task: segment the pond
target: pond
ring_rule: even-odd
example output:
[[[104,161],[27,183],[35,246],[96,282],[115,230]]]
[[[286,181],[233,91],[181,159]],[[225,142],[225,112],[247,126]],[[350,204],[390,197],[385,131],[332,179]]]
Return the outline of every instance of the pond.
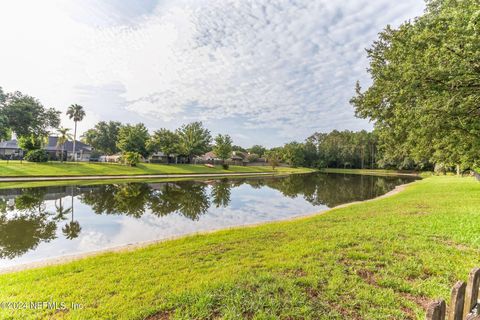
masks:
[[[315,173],[309,174],[284,176],[165,182],[143,182],[90,185],[78,185],[26,188],[0,189],[0,269],[57,257],[80,254],[119,246],[169,238],[193,233],[249,224],[278,220],[319,212],[338,205],[354,201],[370,199],[386,193],[399,185],[414,181],[413,177],[389,177]]]

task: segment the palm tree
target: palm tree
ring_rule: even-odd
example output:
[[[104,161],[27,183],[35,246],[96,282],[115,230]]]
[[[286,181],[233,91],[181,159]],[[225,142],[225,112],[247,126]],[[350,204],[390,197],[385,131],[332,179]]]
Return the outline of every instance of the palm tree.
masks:
[[[73,188],[72,186],[71,191],[71,221],[65,225],[62,229],[63,234],[67,237],[66,238],[70,240],[78,237],[82,229],[78,221],[74,221],[74,186]]]
[[[59,221],[64,220],[66,219],[65,215],[71,212],[72,208],[65,208],[62,203],[62,197],[60,197],[58,203],[58,205],[56,199],[55,201],[55,211],[56,215],[54,218],[54,220]]]
[[[73,160],[76,161],[76,142],[77,124],[80,120],[81,122],[85,116],[85,112],[82,106],[77,104],[72,104],[68,109],[66,113],[69,117],[69,118],[73,120],[75,124],[74,133],[73,147],[73,151],[74,157],[73,155]]]
[[[72,139],[72,137],[70,133],[69,134],[70,129],[61,127],[57,130],[59,135],[57,141],[57,151],[59,146],[61,146],[61,152],[62,150],[61,157],[61,161],[62,163],[64,159],[64,155],[65,143]]]

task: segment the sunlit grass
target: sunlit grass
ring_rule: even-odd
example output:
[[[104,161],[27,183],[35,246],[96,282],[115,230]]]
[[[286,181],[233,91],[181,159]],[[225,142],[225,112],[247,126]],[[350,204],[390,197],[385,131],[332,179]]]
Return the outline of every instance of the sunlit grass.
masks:
[[[159,312],[159,319],[177,318],[182,319],[401,319],[423,318],[426,302],[438,297],[448,298],[450,287],[459,279],[465,279],[470,269],[480,264],[480,184],[471,178],[443,177],[432,177],[412,183],[404,192],[391,197],[333,210],[325,214],[297,220],[273,223],[247,228],[239,228],[165,242],[130,252],[110,253],[62,265],[0,276],[0,301],[60,301],[80,303],[84,309],[59,311],[45,310],[13,310],[0,309],[0,319],[68,318],[79,319],[141,319]]]
[[[107,163],[69,162],[61,163],[57,162],[37,163],[14,161],[0,161],[0,177],[47,176],[78,176],[131,175],[156,174],[179,174],[212,173],[244,173],[273,172],[271,166],[231,166],[227,171],[220,166],[214,168],[210,168],[203,165],[175,164],[168,165],[164,164],[156,164],[142,163],[135,167],[131,167],[113,163]],[[275,173],[294,172],[307,172],[311,169],[279,167],[274,170]]]

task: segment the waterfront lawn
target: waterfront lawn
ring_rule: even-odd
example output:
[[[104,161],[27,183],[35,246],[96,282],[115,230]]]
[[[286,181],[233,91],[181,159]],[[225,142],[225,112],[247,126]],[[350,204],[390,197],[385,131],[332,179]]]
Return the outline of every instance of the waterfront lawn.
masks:
[[[431,177],[409,185],[405,191],[390,197],[336,209],[321,215],[290,221],[272,223],[248,228],[239,228],[164,242],[130,252],[108,253],[66,264],[0,276],[0,301],[59,301],[82,304],[82,309],[57,311],[47,310],[14,310],[0,309],[0,319],[64,318],[83,319],[142,319],[156,314],[156,319],[370,319],[414,319],[423,317],[426,305],[430,300],[440,297],[449,298],[451,286],[459,279],[465,280],[472,267],[480,265],[480,184],[472,178],[442,177]]]
[[[168,165],[164,164],[156,164],[142,163],[135,167],[131,167],[113,163],[64,162],[64,163],[57,162],[37,163],[14,161],[0,161],[0,177],[51,176],[94,176],[123,175],[165,174],[193,174],[216,173],[246,173],[273,172],[271,166],[230,166],[229,170],[225,170],[220,166],[210,168],[203,165],[175,164]],[[310,172],[310,169],[280,167],[275,169],[275,173],[293,173]]]
[[[378,169],[353,169],[331,168],[322,168],[319,172],[328,173],[336,173],[351,174],[374,175],[401,175],[405,174],[412,175],[424,175],[426,172],[421,173],[419,172],[408,170],[400,170]]]

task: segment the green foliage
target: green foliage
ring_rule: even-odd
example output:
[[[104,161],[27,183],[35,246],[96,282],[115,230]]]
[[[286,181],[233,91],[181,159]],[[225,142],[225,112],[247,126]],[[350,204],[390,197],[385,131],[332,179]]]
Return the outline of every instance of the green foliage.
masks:
[[[247,156],[247,160],[250,162],[254,162],[258,160],[260,158],[258,154],[252,153],[251,153]]]
[[[339,131],[335,130],[329,133],[316,133],[307,139],[304,147],[308,156],[308,163],[313,163],[320,167],[347,168],[376,168],[377,139],[375,134],[364,131],[355,132],[351,131]],[[314,147],[317,147],[318,156],[316,161],[314,157]]]
[[[211,141],[210,131],[203,127],[203,124],[200,122],[194,122],[183,126],[177,130],[177,134],[179,137],[179,146],[181,154],[188,156],[190,163],[194,156],[198,156],[203,154],[207,152]]]
[[[230,136],[228,135],[224,135],[218,134],[215,138],[215,144],[213,148],[213,151],[218,158],[223,160],[224,161],[231,157],[232,153],[232,140]]]
[[[244,148],[240,146],[236,145],[232,145],[232,151],[237,151],[239,152],[246,153],[248,152],[247,149]]]
[[[41,148],[43,143],[42,138],[39,137],[35,135],[30,135],[26,136],[22,136],[18,138],[18,144],[21,149],[26,152],[39,149]]]
[[[252,147],[248,149],[248,152],[259,155],[258,156],[258,157],[262,157],[266,151],[266,148],[260,145],[253,145]]]
[[[93,128],[86,131],[83,136],[83,141],[91,146],[96,150],[108,155],[112,155],[119,152],[117,145],[118,137],[121,126],[122,126],[120,122],[112,121],[107,122],[101,121],[96,124]]]
[[[75,123],[78,122],[82,121],[86,114],[84,110],[83,106],[76,104],[72,104],[72,105],[68,107],[66,114],[68,115],[69,119],[73,120]]]
[[[140,153],[136,152],[124,152],[122,155],[121,160],[123,164],[133,167],[137,166],[140,162],[141,158],[142,157]]]
[[[441,163],[449,167],[460,164],[464,167],[470,167],[477,164],[480,147],[480,108],[478,102],[480,98],[480,18],[477,0],[441,0],[429,1],[426,13],[412,22],[406,22],[397,29],[387,27],[368,51],[370,62],[369,71],[374,82],[366,91],[362,91],[357,83],[356,95],[351,101],[355,107],[357,115],[374,121],[380,142],[380,149],[383,161],[387,163],[404,161],[406,165],[426,166],[430,163]]]
[[[175,155],[179,154],[179,138],[178,134],[167,129],[162,128],[162,129],[155,131],[150,140],[148,141],[147,148],[150,152],[161,152],[168,156],[171,155]]]
[[[8,118],[3,114],[1,108],[0,111],[0,141],[2,140],[6,140],[10,139],[11,135],[11,131],[9,127]]]
[[[276,167],[279,166],[282,158],[282,154],[281,150],[277,148],[278,149],[272,149],[268,151],[265,152],[264,156],[265,156],[267,161],[274,171]]]
[[[304,156],[304,152],[303,145],[297,142],[292,142],[285,144],[283,148],[282,149],[282,158],[284,162],[293,167],[295,167],[303,165],[305,160]]]
[[[2,115],[7,119],[8,127],[20,137],[33,135],[40,136],[47,136],[49,128],[57,128],[60,123],[60,112],[52,108],[45,108],[36,98],[20,93],[22,92],[16,92],[7,94],[1,111]]]
[[[48,154],[45,150],[41,149],[35,149],[27,152],[24,158],[26,161],[33,162],[47,162],[49,159]]]
[[[65,143],[73,139],[72,135],[69,133],[70,129],[61,127],[57,130],[58,134],[57,143],[57,149],[61,149],[61,154],[60,158],[63,163],[64,160],[64,156],[65,158],[64,152],[65,154],[64,146],[65,148]]]
[[[127,124],[119,128],[117,147],[122,153],[131,152],[135,152],[146,158],[149,153],[147,149],[147,142],[149,139],[149,134],[147,129],[142,122],[138,124],[134,125]]]

